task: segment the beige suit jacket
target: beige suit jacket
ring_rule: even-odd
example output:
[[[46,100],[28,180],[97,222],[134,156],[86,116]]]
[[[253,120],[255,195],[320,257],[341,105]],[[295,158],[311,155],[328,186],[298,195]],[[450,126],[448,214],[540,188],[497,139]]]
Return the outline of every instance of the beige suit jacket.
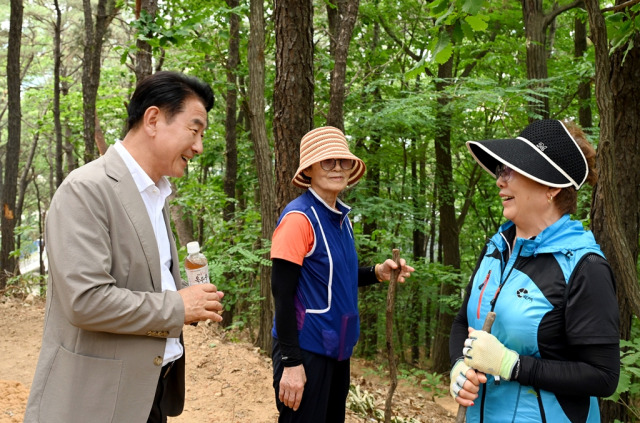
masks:
[[[49,262],[48,286],[43,341],[24,420],[29,423],[95,423],[106,422],[127,423],[146,422],[151,408],[160,372],[167,337],[181,337],[184,319],[184,307],[180,294],[173,291],[161,292],[160,261],[156,239],[142,198],[125,164],[113,147],[104,156],[72,172],[56,191],[47,216],[45,238]],[[184,355],[174,365],[168,392],[172,399],[170,415],[181,414],[184,402]],[[171,243],[172,271],[178,290],[182,287],[175,241]],[[166,204],[164,214],[168,232],[172,238]]]

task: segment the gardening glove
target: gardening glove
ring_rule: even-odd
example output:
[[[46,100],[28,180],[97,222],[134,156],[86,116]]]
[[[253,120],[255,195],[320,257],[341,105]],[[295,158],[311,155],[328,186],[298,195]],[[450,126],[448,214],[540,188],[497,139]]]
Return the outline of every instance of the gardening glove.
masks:
[[[519,355],[514,351],[507,348],[493,335],[484,331],[480,331],[476,330],[471,332],[468,339],[465,342],[463,351],[464,357],[464,363],[468,366],[479,371],[496,376],[497,375],[506,380],[510,380],[515,366],[519,359]]]
[[[464,384],[467,379],[466,374],[470,367],[460,358],[454,365],[451,371],[450,376],[451,381],[450,384],[450,393],[454,399],[458,396],[459,391],[462,389]]]

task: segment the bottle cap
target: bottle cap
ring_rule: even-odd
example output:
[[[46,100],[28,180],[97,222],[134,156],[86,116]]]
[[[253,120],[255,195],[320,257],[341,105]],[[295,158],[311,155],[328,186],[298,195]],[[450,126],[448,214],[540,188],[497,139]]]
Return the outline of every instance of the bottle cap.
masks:
[[[187,243],[187,250],[188,254],[192,254],[197,253],[200,251],[200,247],[198,242],[196,241],[191,242]]]

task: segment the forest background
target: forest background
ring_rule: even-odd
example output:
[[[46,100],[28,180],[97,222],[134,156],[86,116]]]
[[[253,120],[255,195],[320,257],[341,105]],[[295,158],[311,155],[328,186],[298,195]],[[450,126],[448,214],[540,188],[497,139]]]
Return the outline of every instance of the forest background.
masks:
[[[0,186],[2,202],[0,265],[0,291],[10,296],[36,289],[44,296],[46,281],[35,273],[20,275],[18,259],[37,254],[41,275],[46,273],[42,232],[48,206],[55,189],[70,171],[97,157],[123,135],[127,99],[140,79],[159,70],[176,70],[200,77],[213,85],[217,100],[204,141],[204,153],[190,164],[186,177],[172,181],[171,211],[175,234],[184,256],[186,243],[197,239],[210,260],[211,279],[225,292],[224,327],[246,330],[258,347],[269,352],[273,307],[270,294],[269,241],[280,209],[299,193],[289,182],[298,164],[300,138],[312,128],[330,124],[346,131],[353,151],[368,164],[364,180],[343,195],[351,207],[361,265],[371,265],[390,256],[397,247],[416,269],[410,281],[398,289],[393,338],[401,373],[430,386],[449,378],[448,333],[464,287],[485,239],[504,221],[494,181],[469,157],[464,142],[470,140],[516,136],[530,121],[542,118],[573,119],[585,129],[598,151],[599,184],[580,190],[578,211],[574,217],[593,230],[616,274],[621,317],[622,374],[617,394],[602,403],[603,421],[640,421],[640,292],[638,280],[640,209],[640,0],[605,2],[594,0],[461,0],[453,1],[389,0],[279,0],[267,3],[261,0],[12,0],[0,4],[0,83]],[[385,285],[360,291],[362,333],[356,354],[385,365]]]

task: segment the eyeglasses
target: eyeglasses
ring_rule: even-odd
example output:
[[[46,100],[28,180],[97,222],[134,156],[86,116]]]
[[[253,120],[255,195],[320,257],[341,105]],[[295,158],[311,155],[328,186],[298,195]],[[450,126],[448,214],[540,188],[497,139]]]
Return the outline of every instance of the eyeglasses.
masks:
[[[351,170],[354,166],[354,159],[326,159],[319,162],[323,170],[328,171],[333,170],[335,167],[337,162],[340,162],[340,165],[343,170]]]
[[[503,181],[506,182],[510,181],[513,175],[514,170],[509,167],[508,166],[503,164],[499,164],[496,168],[494,173],[496,177],[496,180],[501,178],[502,176]]]

